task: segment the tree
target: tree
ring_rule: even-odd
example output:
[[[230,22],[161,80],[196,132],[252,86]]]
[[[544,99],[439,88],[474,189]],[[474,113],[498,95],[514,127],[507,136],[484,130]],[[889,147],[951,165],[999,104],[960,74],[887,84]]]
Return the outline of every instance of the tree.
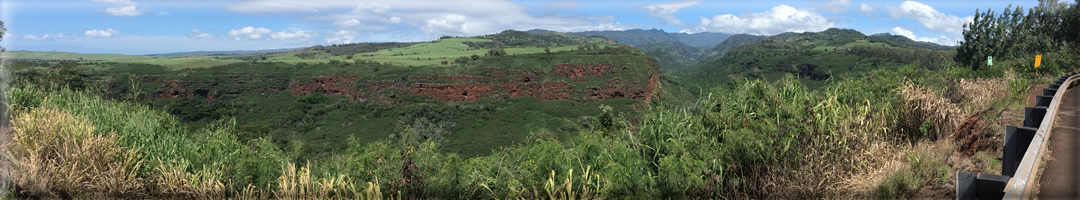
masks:
[[[544,51],[546,54],[550,54],[551,52],[549,47],[545,47],[544,50]]]
[[[1,42],[6,31],[6,27],[5,29],[3,21],[0,21],[0,40]],[[6,51],[6,49],[2,47],[0,47],[0,52]]]

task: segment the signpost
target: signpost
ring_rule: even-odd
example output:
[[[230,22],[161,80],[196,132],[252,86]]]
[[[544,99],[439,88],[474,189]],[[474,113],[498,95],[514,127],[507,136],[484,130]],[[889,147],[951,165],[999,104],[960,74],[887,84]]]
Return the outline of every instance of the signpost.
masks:
[[[1041,55],[1036,55],[1034,66],[1034,67],[1036,70],[1036,75],[1038,75],[1038,69],[1041,63]]]

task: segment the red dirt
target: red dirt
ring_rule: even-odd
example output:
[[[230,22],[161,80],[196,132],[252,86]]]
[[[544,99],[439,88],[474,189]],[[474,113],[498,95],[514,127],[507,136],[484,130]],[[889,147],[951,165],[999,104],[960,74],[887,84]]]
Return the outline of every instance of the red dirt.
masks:
[[[160,98],[165,98],[174,99],[178,98],[194,96],[194,92],[188,90],[184,87],[184,83],[180,81],[172,80],[174,81],[169,81],[163,84],[162,88],[156,91],[157,96]]]
[[[607,72],[611,74],[616,73],[612,70],[611,72],[612,66],[611,64],[603,64],[583,65],[563,64],[559,64],[551,71],[562,76],[568,78],[576,78],[583,77],[587,75],[600,76]]]
[[[1028,89],[1027,104],[1027,105],[1031,106],[1035,105],[1036,97],[1040,95],[1042,95],[1042,90],[1043,88],[1047,88],[1050,84],[1042,84],[1038,85],[1033,85]]]
[[[977,151],[984,149],[993,143],[988,140],[982,140],[984,135],[983,132],[984,123],[980,120],[985,111],[975,113],[964,122],[961,127],[954,131],[951,137],[954,140],[963,139],[957,142],[960,144],[959,151],[966,156],[972,156]]]

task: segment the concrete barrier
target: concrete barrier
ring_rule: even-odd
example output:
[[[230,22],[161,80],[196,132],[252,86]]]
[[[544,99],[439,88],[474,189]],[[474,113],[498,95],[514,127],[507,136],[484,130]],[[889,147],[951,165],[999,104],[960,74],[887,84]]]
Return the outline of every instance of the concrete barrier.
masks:
[[[956,199],[1031,199],[1035,189],[1032,182],[1039,180],[1035,176],[1041,164],[1041,156],[1046,149],[1056,113],[1066,90],[1080,82],[1080,76],[1075,73],[1060,77],[1042,91],[1042,95],[1036,97],[1035,105],[1025,108],[1023,126],[1006,126],[1002,159],[1002,170],[1000,175],[981,173],[976,174],[959,171],[956,172]]]

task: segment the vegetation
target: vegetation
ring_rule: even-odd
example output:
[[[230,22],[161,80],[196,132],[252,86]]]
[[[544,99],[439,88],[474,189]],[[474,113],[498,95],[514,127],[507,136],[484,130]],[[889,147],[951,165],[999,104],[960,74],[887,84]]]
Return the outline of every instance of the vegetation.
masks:
[[[28,60],[14,62],[14,88],[5,91],[14,120],[4,173],[16,198],[194,198],[537,199],[658,198],[693,199],[916,198],[926,193],[950,193],[951,172],[967,167],[963,159],[971,159],[980,170],[995,170],[995,159],[984,152],[964,155],[955,135],[969,117],[1022,104],[1032,85],[1062,72],[1075,72],[1075,57],[1061,57],[1059,62],[1046,62],[1049,70],[1036,77],[1024,56],[999,58],[999,66],[984,68],[960,65],[965,53],[889,35],[867,35],[851,30],[832,29],[816,33],[786,33],[756,41],[750,36],[715,47],[715,56],[680,73],[658,74],[657,60],[644,51],[613,43],[604,38],[555,33],[506,32],[471,38],[447,37],[428,43],[343,45],[272,54],[231,56],[235,63],[204,68],[175,68],[143,63]],[[418,95],[407,89],[373,90],[372,85],[444,84],[489,84],[503,81],[562,83],[582,92],[555,98],[502,94],[467,100]],[[663,89],[640,100],[616,92],[609,98],[596,98],[603,87],[629,81]],[[1048,43],[1061,44],[1054,54],[1065,55],[1077,45],[1064,38]],[[601,66],[564,71],[551,68],[560,64]],[[308,83],[313,90],[291,89]],[[977,29],[964,31],[980,39]],[[1072,5],[1060,13],[1074,13]]]

